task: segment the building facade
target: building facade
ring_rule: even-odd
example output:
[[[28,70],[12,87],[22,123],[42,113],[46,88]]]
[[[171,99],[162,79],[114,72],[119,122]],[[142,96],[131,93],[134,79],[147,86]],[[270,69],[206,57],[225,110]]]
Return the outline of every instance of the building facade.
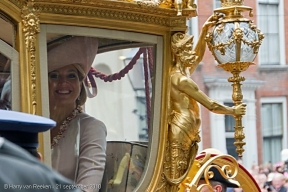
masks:
[[[268,162],[276,163],[281,161],[281,150],[287,148],[287,117],[288,73],[287,60],[288,50],[287,51],[288,40],[288,1],[282,0],[252,0],[248,1],[244,1],[244,5],[252,7],[254,15],[251,19],[264,34],[265,38],[262,44],[258,55],[254,62],[256,64],[249,67],[248,70],[240,74],[245,77],[246,81],[242,82],[243,102],[247,104],[247,110],[246,114],[243,118],[244,131],[246,136],[243,157],[243,163],[246,168],[250,168],[254,164],[264,164]],[[231,84],[226,80],[232,75],[222,69],[217,67],[217,63],[209,50],[206,50],[202,63],[192,75],[192,79],[198,84],[199,88],[211,98],[216,100],[226,105],[233,105]],[[234,118],[230,116],[225,116],[212,113],[203,107],[201,107],[202,123],[201,133],[202,139],[200,148],[204,149],[212,147],[237,157],[234,144]],[[221,0],[209,0],[201,1],[196,1],[198,8],[198,17],[190,19],[187,23],[190,34],[197,36],[203,24],[210,15],[213,14],[213,10],[221,6]],[[194,38],[194,44],[198,39]],[[244,16],[249,18],[248,14]]]

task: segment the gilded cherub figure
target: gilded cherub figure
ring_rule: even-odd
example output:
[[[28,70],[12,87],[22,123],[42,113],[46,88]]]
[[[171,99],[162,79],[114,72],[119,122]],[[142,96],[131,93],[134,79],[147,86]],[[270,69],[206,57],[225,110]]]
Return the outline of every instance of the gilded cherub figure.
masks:
[[[167,153],[166,158],[168,162],[164,163],[165,170],[164,171],[165,178],[170,186],[169,191],[176,191],[179,184],[187,175],[192,165],[198,149],[198,143],[200,140],[199,131],[200,123],[201,123],[198,103],[199,103],[212,112],[220,114],[235,115],[244,115],[246,110],[246,105],[242,104],[231,107],[225,106],[210,98],[200,90],[195,82],[190,77],[202,59],[206,48],[206,44],[204,39],[210,27],[212,27],[219,20],[220,16],[218,15],[213,15],[205,23],[200,34],[199,39],[196,46],[193,51],[193,36],[178,32],[173,35],[171,41],[171,45],[174,63],[170,75],[170,104],[169,108],[170,114],[168,129],[168,136]]]

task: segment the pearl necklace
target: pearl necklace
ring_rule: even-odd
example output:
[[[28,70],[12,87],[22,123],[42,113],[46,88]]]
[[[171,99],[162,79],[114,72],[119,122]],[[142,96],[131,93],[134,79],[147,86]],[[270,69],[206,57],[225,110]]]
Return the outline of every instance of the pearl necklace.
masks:
[[[51,149],[53,149],[53,147],[58,145],[59,141],[63,136],[63,133],[66,131],[69,124],[76,116],[78,113],[82,113],[82,109],[81,106],[77,106],[77,108],[73,110],[73,111],[62,123],[59,129],[59,130],[58,134],[54,137],[53,138],[51,145]]]

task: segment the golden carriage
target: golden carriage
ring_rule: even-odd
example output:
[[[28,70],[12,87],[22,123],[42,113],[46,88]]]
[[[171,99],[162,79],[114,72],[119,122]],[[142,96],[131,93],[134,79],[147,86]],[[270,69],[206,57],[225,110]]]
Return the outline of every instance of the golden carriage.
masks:
[[[49,117],[47,54],[47,49],[56,42],[72,36],[93,36],[99,39],[98,55],[96,57],[94,75],[98,77],[96,81],[99,89],[99,101],[91,101],[85,108],[88,112],[104,118],[108,129],[115,126],[115,120],[121,129],[114,128],[109,134],[114,135],[108,142],[106,171],[101,188],[108,191],[183,191],[187,188],[197,192],[197,183],[207,167],[213,164],[231,171],[228,176],[233,176],[241,185],[244,191],[260,191],[256,183],[249,173],[230,156],[219,153],[212,150],[207,150],[194,159],[197,152],[197,147],[192,151],[188,158],[190,165],[184,166],[185,174],[175,183],[169,181],[166,170],[173,166],[174,162],[168,160],[169,148],[168,126],[171,113],[170,98],[170,77],[173,64],[173,56],[171,46],[171,37],[178,32],[184,38],[194,39],[186,35],[186,20],[197,15],[197,5],[192,1],[175,1],[129,0],[125,1],[93,0],[0,0],[0,35],[1,39],[0,90],[4,91],[4,81],[10,78],[12,96],[11,101],[13,110],[36,114]],[[222,66],[225,70],[232,72],[233,98],[235,105],[241,103],[242,98],[240,82],[244,80],[238,75],[250,65],[251,61],[241,61],[236,57],[236,61]],[[224,8],[217,11],[232,16],[226,20],[231,22],[231,18],[249,23],[246,18],[238,18],[244,10],[251,12],[251,8],[244,6],[243,1],[231,0],[222,0]],[[44,157],[44,161],[48,166],[51,162],[50,155],[50,136],[48,132],[40,135],[40,150]],[[241,121],[241,116],[237,116],[237,133],[235,138],[240,156],[242,155],[244,142]],[[255,50],[252,54],[256,55],[262,39],[260,31],[251,24],[252,28],[259,37],[253,42],[245,42]],[[139,162],[142,166],[137,180],[129,181],[133,167],[139,169]],[[131,99],[136,95],[137,103],[131,106]],[[132,127],[138,127],[140,117],[140,130],[136,130]],[[141,110],[135,110],[135,106],[140,105]],[[212,51],[216,46],[209,45]],[[110,84],[106,81],[112,81],[116,84]],[[126,89],[131,83],[132,89]],[[102,110],[92,108],[95,105]],[[195,134],[200,134],[196,129]]]

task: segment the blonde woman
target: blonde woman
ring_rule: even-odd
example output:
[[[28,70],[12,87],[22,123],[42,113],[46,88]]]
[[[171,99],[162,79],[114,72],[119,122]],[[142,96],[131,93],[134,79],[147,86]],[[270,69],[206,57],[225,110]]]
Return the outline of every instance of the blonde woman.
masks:
[[[96,38],[88,37],[70,37],[57,44],[48,46],[49,93],[50,111],[50,117],[58,123],[51,131],[52,167],[66,177],[72,180],[77,184],[81,184],[82,191],[98,191],[101,183],[104,171],[106,156],[106,126],[99,120],[94,118],[83,112],[82,107],[85,103],[87,96],[84,80],[88,73],[96,55],[98,46],[98,42]]]

